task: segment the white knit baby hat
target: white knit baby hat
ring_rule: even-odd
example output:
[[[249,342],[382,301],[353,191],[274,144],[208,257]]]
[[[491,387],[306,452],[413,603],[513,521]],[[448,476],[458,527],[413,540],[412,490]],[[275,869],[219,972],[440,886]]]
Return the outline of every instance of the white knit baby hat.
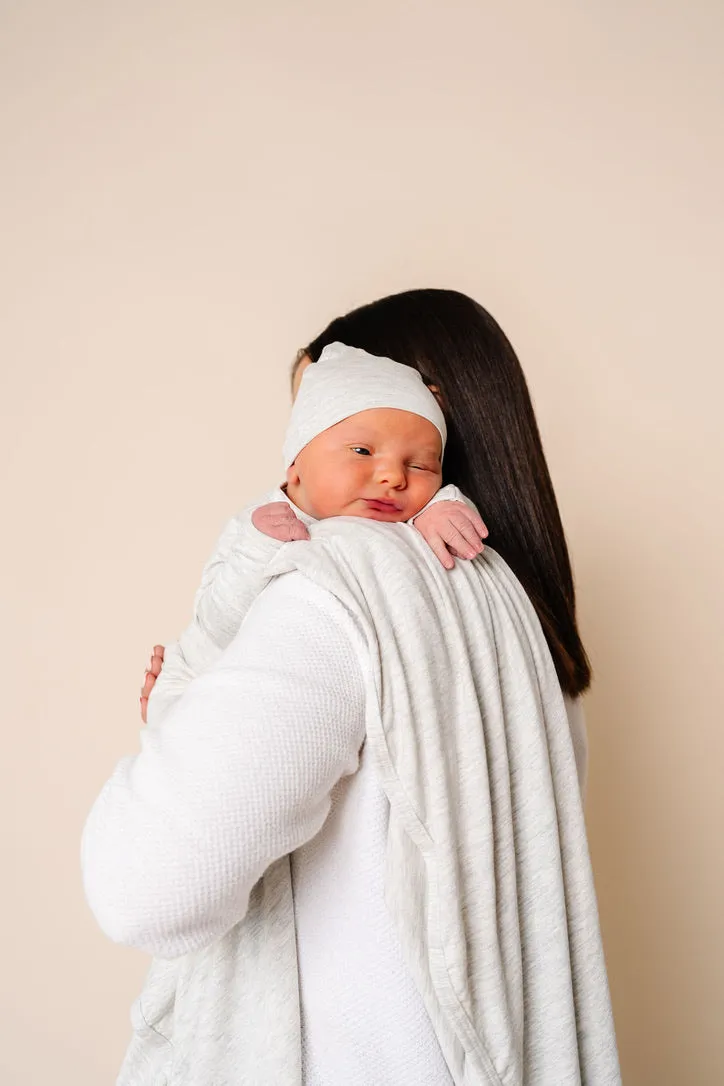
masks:
[[[318,434],[356,413],[375,408],[391,408],[404,410],[428,419],[440,431],[443,455],[448,432],[443,413],[436,399],[417,370],[384,357],[375,356],[361,349],[335,342],[325,347],[316,363],[309,365],[304,372],[292,410],[283,445],[284,471],[292,464],[301,450]]]

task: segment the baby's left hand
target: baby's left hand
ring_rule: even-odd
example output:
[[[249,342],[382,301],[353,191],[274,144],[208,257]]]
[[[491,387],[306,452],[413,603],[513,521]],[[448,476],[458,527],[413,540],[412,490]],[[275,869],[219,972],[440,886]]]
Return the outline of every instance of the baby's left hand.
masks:
[[[480,517],[463,502],[443,500],[434,504],[414,519],[414,524],[446,569],[454,569],[454,557],[472,559],[484,550],[481,539],[488,536],[488,529]]]

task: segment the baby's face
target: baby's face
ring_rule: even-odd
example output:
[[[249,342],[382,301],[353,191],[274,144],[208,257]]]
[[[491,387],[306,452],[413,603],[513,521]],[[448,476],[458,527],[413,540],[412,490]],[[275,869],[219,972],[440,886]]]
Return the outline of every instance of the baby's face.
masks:
[[[410,412],[386,408],[367,410],[348,417],[315,437],[298,455],[294,464],[287,469],[287,494],[298,507],[318,519],[336,516],[356,516],[391,522],[406,521],[426,505],[442,484],[441,454],[442,444],[440,433],[430,421]]]

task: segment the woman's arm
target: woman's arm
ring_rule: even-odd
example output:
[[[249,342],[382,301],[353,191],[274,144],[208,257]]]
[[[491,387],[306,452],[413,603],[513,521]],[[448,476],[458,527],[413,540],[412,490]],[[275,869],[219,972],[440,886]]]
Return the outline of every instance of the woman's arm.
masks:
[[[355,771],[364,734],[364,688],[351,621],[340,602],[295,571],[278,578],[264,590],[228,649],[209,671],[193,681],[157,728],[141,732],[141,752],[121,760],[90,811],[82,835],[81,860],[85,895],[100,926],[111,939],[166,959],[206,946],[245,916],[251,889],[270,864],[310,840],[320,829],[330,809],[330,792],[340,778]]]

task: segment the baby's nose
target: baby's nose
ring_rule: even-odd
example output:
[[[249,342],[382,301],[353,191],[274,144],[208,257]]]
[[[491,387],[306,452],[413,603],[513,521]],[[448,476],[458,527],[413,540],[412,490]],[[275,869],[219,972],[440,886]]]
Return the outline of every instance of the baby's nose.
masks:
[[[377,481],[380,483],[392,483],[397,484],[405,479],[405,471],[404,466],[400,464],[389,463],[378,466],[377,475]]]

